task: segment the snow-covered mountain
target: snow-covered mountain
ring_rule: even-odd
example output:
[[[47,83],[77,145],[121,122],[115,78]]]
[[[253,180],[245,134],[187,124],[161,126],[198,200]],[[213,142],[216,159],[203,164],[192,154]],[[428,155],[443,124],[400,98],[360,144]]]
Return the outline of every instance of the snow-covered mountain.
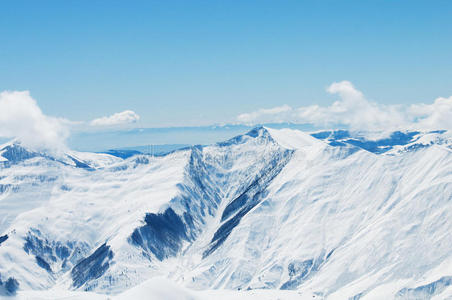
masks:
[[[201,299],[222,290],[240,290],[239,295],[250,295],[256,290],[282,298],[297,297],[339,299],[444,299],[452,296],[452,139],[450,132],[396,132],[388,137],[370,140],[366,135],[355,135],[347,131],[330,131],[308,134],[297,130],[260,127],[227,141],[208,146],[197,146],[172,152],[163,156],[135,155],[125,159],[111,155],[70,151],[57,156],[29,150],[14,142],[0,147],[0,295],[13,294],[18,284],[19,296],[29,290],[87,291],[124,297],[154,287],[153,280],[163,277],[192,292],[191,297]]]

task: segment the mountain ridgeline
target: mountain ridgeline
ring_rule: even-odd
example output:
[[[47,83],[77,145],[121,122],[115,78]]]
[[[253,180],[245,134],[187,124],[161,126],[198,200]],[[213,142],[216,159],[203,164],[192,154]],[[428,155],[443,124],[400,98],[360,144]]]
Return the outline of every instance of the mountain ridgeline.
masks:
[[[420,299],[440,297],[452,288],[451,226],[452,172],[452,139],[447,131],[421,132],[398,132],[376,139],[342,130],[318,132],[309,134],[296,130],[259,127],[247,133],[213,145],[188,147],[155,156],[117,150],[106,153],[85,153],[72,151],[57,157],[24,147],[19,143],[8,143],[0,151],[0,278],[11,278],[6,289],[0,280],[0,292],[13,294],[18,289],[49,289],[56,286],[79,290],[110,294],[117,294],[156,276],[164,276],[188,288],[201,289],[283,289],[309,291],[319,296],[334,299],[367,299],[384,289],[388,297],[407,299],[414,295]]]

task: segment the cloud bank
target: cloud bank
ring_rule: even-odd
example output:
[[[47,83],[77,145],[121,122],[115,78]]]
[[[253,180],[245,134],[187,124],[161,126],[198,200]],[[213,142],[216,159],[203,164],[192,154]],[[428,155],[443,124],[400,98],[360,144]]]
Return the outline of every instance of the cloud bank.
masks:
[[[241,114],[236,118],[243,123],[251,123],[258,119],[261,120],[269,119],[273,122],[278,122],[277,119],[280,122],[284,122],[284,119],[290,117],[290,113],[292,112],[292,108],[287,105],[280,106],[268,109],[260,109],[254,112]]]
[[[256,124],[289,122],[301,124],[311,124],[323,128],[336,128],[340,126],[345,126],[353,130],[364,131],[425,130],[434,130],[441,129],[452,130],[452,96],[447,98],[441,97],[428,104],[423,103],[408,105],[384,105],[370,101],[348,81],[342,81],[331,84],[326,91],[337,96],[337,100],[327,106],[314,105],[298,107],[284,105],[266,109],[259,109],[253,112],[237,115],[237,123],[252,125]],[[63,151],[67,149],[65,142],[69,135],[71,129],[78,128],[83,131],[89,128],[116,126],[121,126],[138,122],[141,118],[134,111],[128,110],[111,115],[95,119],[89,122],[73,122],[65,119],[48,116],[43,113],[28,91],[5,91],[0,93],[0,138],[15,138],[20,141],[26,146],[39,150],[54,150]]]
[[[0,93],[0,137],[7,138],[17,138],[23,145],[39,150],[61,150],[66,148],[65,141],[69,134],[68,126],[69,121],[48,116],[43,113],[35,101],[30,95],[28,91],[5,91]]]
[[[110,116],[103,117],[95,119],[90,122],[90,125],[95,126],[115,126],[128,124],[135,123],[140,120],[140,116],[133,111],[129,110],[127,110],[122,112],[116,113]]]
[[[389,131],[409,129],[423,130],[452,129],[452,97],[436,99],[432,104],[414,104],[409,106],[399,105],[383,105],[367,100],[361,92],[355,88],[351,82],[346,81],[332,83],[327,89],[328,93],[336,95],[340,98],[328,106],[311,105],[295,108],[285,105],[267,109],[260,109],[254,112],[241,114],[236,118],[239,123],[251,125],[256,124],[289,122],[303,124],[312,124],[319,127],[334,127],[340,125],[346,126],[353,130],[370,131]]]
[[[44,114],[35,100],[30,95],[29,91],[4,91],[0,93],[0,138],[14,139],[18,141],[23,145],[38,151],[49,151],[55,154],[61,154],[67,150],[66,141],[72,130],[86,130],[86,124],[92,127],[101,126],[119,126],[137,122],[140,118],[135,112],[128,110],[105,117],[100,118],[87,122],[76,122],[61,118],[52,117]]]

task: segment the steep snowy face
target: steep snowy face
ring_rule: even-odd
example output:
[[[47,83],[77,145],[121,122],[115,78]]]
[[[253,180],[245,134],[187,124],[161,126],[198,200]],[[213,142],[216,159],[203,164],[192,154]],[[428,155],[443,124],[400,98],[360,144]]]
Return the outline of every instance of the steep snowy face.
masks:
[[[175,185],[176,193],[157,209],[149,209],[137,219],[141,223],[130,231],[127,239],[120,239],[116,238],[112,241],[113,249],[119,248],[116,264],[94,283],[89,283],[89,290],[91,285],[100,283],[106,286],[111,290],[110,277],[116,278],[121,275],[121,281],[116,282],[118,291],[141,282],[145,278],[159,274],[167,275],[176,272],[183,264],[176,265],[175,269],[171,262],[189,257],[186,253],[192,253],[199,257],[207,255],[207,251],[199,248],[208,237],[207,233],[224,224],[226,220],[221,215],[225,208],[235,206],[231,202],[246,191],[254,182],[258,182],[267,173],[277,174],[290,157],[293,151],[282,148],[275,142],[263,127],[252,131],[247,134],[216,145],[204,147],[194,147],[186,151],[176,152],[174,155],[186,152],[187,158],[183,165],[184,169],[181,179]],[[229,234],[227,230],[221,233],[221,239],[212,239],[209,251],[214,251]],[[130,268],[131,263],[129,258],[131,253],[136,253],[136,267]],[[136,268],[142,268],[146,276],[142,273],[137,276]],[[258,203],[247,203],[249,210]],[[239,214],[236,210],[230,209],[230,214]],[[236,216],[235,220],[239,220],[240,216]],[[118,258],[124,254],[124,259]],[[235,226],[229,226],[230,230]]]
[[[448,278],[452,266],[451,251],[452,239],[451,235],[452,163],[451,150],[443,143],[433,144],[408,152],[400,152],[399,156],[377,155],[367,151],[348,152],[346,147],[305,147],[300,137],[301,146],[292,148],[309,149],[308,152],[296,150],[295,155],[268,187],[259,205],[248,213],[218,250],[204,260],[189,273],[188,285],[195,288],[209,288],[214,281],[214,288],[248,289],[263,288],[298,289],[337,299],[378,295],[383,291],[387,297],[411,298],[414,293],[426,298],[440,293],[451,284]],[[278,138],[285,131],[280,131],[274,135],[282,144],[293,145],[290,133]]]
[[[448,132],[414,133],[396,133],[386,140],[375,140],[371,147],[366,139],[357,139],[343,132],[309,134],[289,129],[277,130],[261,127],[227,141],[209,146],[197,146],[158,157],[136,155],[124,159],[104,154],[71,152],[57,158],[23,149],[12,151],[4,147],[0,152],[5,162],[0,168],[0,187],[5,186],[0,196],[0,273],[2,279],[15,278],[22,289],[45,289],[56,287],[61,289],[94,291],[102,293],[120,293],[153,277],[162,276],[194,289],[297,289],[304,293],[337,299],[381,297],[400,298],[441,296],[452,288],[451,223],[452,175],[452,158]]]

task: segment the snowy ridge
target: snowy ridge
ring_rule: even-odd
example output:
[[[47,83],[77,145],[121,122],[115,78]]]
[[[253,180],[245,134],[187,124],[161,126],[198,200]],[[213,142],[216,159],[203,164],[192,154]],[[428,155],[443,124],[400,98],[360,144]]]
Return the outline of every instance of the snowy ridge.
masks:
[[[124,159],[105,154],[70,152],[57,158],[7,144],[0,151],[4,163],[0,168],[0,278],[15,278],[19,284],[19,296],[28,294],[27,290],[78,291],[127,295],[128,291],[139,294],[157,287],[152,278],[163,277],[189,289],[200,290],[224,289],[229,290],[295,290],[295,292],[268,292],[289,297],[321,297],[335,299],[378,299],[383,296],[400,299],[428,299],[450,295],[452,283],[451,229],[452,157],[448,132],[414,133],[396,133],[383,140],[369,142],[344,132],[315,133],[311,135],[297,130],[260,127],[227,141],[209,146],[197,146],[158,157],[137,155]],[[180,289],[188,298],[201,299],[212,292]]]
[[[407,131],[403,132],[399,131],[393,132],[389,135],[383,132],[364,133],[360,132],[350,132],[346,130],[337,130],[333,131],[324,131],[312,133],[311,135],[326,142],[330,145],[336,147],[348,147],[358,149],[362,149],[377,154],[395,155],[435,145],[445,147],[451,150],[452,140],[452,136],[451,132],[444,130],[431,131],[427,132],[411,131]],[[365,136],[369,135],[372,137]]]

